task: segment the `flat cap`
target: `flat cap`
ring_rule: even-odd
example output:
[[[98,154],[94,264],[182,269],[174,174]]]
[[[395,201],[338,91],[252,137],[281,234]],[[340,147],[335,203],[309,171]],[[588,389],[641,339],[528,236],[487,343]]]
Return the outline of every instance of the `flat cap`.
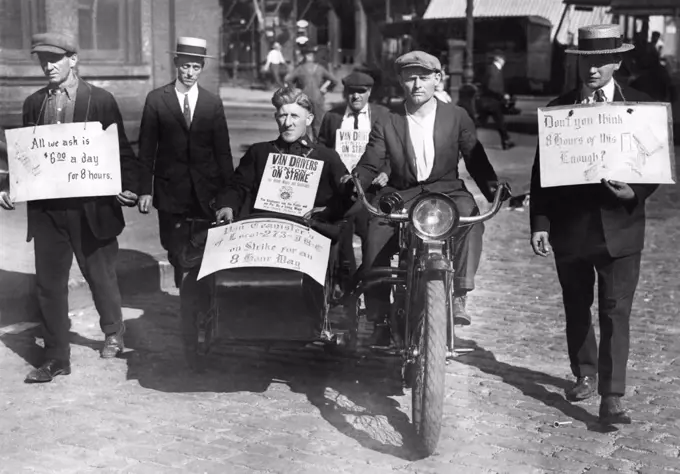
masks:
[[[62,33],[48,32],[46,33],[40,33],[32,35],[31,53],[46,52],[59,54],[76,53],[78,49],[76,41],[74,37]]]
[[[407,67],[421,67],[433,71],[441,71],[441,63],[437,58],[425,52],[416,50],[405,54],[397,58],[395,62],[395,68],[399,71]]]
[[[365,73],[357,71],[354,71],[344,78],[342,80],[343,86],[350,88],[368,88],[374,86],[374,79],[369,75]]]

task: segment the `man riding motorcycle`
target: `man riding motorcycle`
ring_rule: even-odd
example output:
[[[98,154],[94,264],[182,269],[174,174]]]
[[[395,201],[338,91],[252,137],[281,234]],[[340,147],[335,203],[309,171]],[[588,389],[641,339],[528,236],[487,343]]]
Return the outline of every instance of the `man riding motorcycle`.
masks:
[[[366,150],[354,171],[365,189],[377,175],[384,158],[390,159],[391,172],[388,184],[378,194],[378,199],[388,193],[399,192],[407,207],[414,198],[424,191],[444,193],[453,199],[462,217],[479,213],[475,200],[458,174],[458,158],[462,154],[468,171],[487,200],[491,202],[498,185],[498,179],[482,145],[478,140],[473,122],[465,110],[457,106],[439,101],[434,95],[436,85],[442,80],[441,63],[436,57],[421,51],[412,51],[395,60],[399,81],[405,96],[404,108],[390,114],[388,118],[376,124],[372,130]],[[453,312],[456,324],[469,325],[471,321],[465,307],[467,293],[474,289],[474,276],[479,265],[482,249],[483,223],[458,229],[455,235],[454,292]],[[357,277],[359,281],[372,266],[388,266],[397,244],[396,226],[380,218],[372,218],[369,224],[367,248]],[[387,346],[391,342],[387,323],[390,307],[390,289],[388,284],[367,289],[365,293],[367,319],[374,323],[373,341],[375,345]]]

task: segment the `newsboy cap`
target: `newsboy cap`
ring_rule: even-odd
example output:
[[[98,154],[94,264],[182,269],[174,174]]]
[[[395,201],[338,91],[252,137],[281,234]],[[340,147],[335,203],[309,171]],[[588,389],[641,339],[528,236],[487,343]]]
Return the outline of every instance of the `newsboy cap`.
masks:
[[[37,33],[32,36],[31,53],[47,52],[59,54],[77,53],[78,48],[76,39],[69,35],[61,33],[51,32],[45,33]]]
[[[442,68],[439,59],[425,52],[416,50],[405,54],[397,58],[395,62],[395,66],[398,71],[408,67],[421,67],[433,71],[439,72]]]
[[[360,88],[364,88],[364,89],[372,87],[374,84],[374,79],[369,75],[365,73],[357,71],[354,71],[344,78],[342,80],[343,86],[347,88],[352,88],[356,89]]]

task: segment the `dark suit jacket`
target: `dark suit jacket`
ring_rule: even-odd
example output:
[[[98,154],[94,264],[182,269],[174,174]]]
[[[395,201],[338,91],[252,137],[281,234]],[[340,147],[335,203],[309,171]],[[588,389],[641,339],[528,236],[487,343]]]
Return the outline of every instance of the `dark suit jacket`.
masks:
[[[141,123],[139,155],[142,169],[140,181],[141,194],[152,194],[153,181],[153,203],[156,208],[169,213],[186,214],[196,207],[196,199],[206,216],[212,216],[209,205],[233,174],[233,166],[228,129],[223,104],[219,97],[198,86],[198,95],[190,130],[187,126],[175,90],[175,81],[150,92],[146,99]]]
[[[336,151],[323,146],[313,145],[308,138],[304,137],[292,144],[288,144],[279,138],[274,141],[257,143],[251,146],[241,160],[232,179],[226,188],[221,191],[216,201],[215,208],[231,207],[235,215],[246,215],[252,212],[261,212],[254,209],[254,205],[258,192],[268,157],[270,153],[283,153],[301,155],[311,150],[307,157],[325,162],[322,173],[314,205],[316,207],[327,207],[326,211],[314,217],[327,222],[335,222],[341,219],[350,204],[348,197],[340,180],[347,172],[346,168]]]
[[[491,64],[487,67],[484,88],[485,95],[496,98],[502,99],[505,93],[505,85],[503,73],[495,64]]]
[[[75,99],[73,122],[99,121],[105,129],[113,123],[117,123],[119,140],[120,158],[122,177],[122,189],[139,193],[137,182],[138,163],[126,137],[122,118],[116,102],[112,94],[105,90],[94,86],[80,79]],[[121,233],[125,225],[124,219],[121,208],[113,195],[93,198],[79,198],[84,204],[84,210],[88,224],[96,238],[104,240],[115,237]],[[23,126],[44,125],[44,113],[40,113],[49,88],[45,87],[37,91],[26,99],[23,106]],[[53,200],[44,200],[28,202],[28,242],[32,239],[35,232],[33,221],[35,213],[50,205]]]
[[[565,256],[578,254],[588,242],[587,238],[592,231],[592,222],[601,221],[607,248],[612,257],[621,257],[641,251],[644,246],[645,218],[645,201],[656,189],[659,185],[631,184],[636,196],[635,202],[624,204],[610,196],[601,183],[584,185],[554,187],[542,189],[540,183],[540,157],[537,149],[532,171],[530,208],[532,232],[547,231],[556,255]],[[640,101],[647,102],[651,100],[647,95],[630,88],[622,87],[621,92],[617,87],[614,101]],[[580,90],[574,90],[549,102],[548,106],[566,105],[580,103]]]
[[[433,167],[429,177],[422,183],[418,182],[415,164],[415,153],[410,139],[407,120],[404,108],[392,113],[384,120],[376,122],[372,130],[366,150],[355,169],[362,183],[362,187],[366,188],[379,172],[384,158],[389,159],[391,171],[387,187],[401,191],[422,186],[429,190],[440,192],[447,192],[465,189],[464,182],[459,178],[458,169],[459,154],[463,155],[467,169],[486,198],[493,199],[493,186],[497,181],[497,177],[482,146],[478,141],[474,124],[465,110],[458,106],[437,101],[437,107],[434,130],[435,157]]]

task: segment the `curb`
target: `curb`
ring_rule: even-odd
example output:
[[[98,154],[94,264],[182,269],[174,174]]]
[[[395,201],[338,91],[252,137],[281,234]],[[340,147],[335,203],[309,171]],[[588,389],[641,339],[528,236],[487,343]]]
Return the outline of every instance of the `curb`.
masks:
[[[155,260],[151,262],[147,261],[140,265],[130,265],[128,261],[117,261],[117,277],[124,304],[126,295],[146,293],[177,291],[174,284],[174,272],[172,267],[166,260]],[[39,321],[39,310],[34,273],[28,277],[24,290],[20,294],[0,295],[0,328],[23,323]],[[69,313],[92,304],[91,292],[83,276],[69,279],[68,286]]]

